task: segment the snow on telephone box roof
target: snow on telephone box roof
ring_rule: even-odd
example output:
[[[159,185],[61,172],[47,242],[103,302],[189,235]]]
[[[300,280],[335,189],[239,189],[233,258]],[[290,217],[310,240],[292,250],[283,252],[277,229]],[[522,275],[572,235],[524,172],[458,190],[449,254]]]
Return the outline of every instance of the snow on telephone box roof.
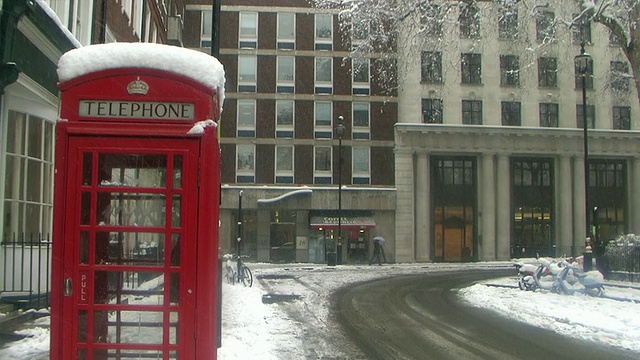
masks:
[[[220,98],[220,104],[221,110],[224,96],[225,75],[223,65],[214,57],[199,51],[168,45],[152,43],[110,43],[91,45],[75,49],[63,54],[58,63],[57,73],[60,82],[65,82],[92,73],[110,69],[125,68],[149,68],[169,72],[187,77],[207,87],[213,91],[217,91]]]

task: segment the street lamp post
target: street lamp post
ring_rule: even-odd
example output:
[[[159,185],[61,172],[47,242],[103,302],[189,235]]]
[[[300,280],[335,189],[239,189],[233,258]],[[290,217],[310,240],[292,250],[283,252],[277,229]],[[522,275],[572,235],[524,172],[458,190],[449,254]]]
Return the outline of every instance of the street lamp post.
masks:
[[[342,264],[342,239],[341,235],[342,225],[342,165],[343,161],[342,156],[342,138],[344,134],[345,129],[343,116],[338,116],[338,125],[334,128],[339,141],[338,152],[338,229],[337,244],[336,248],[337,252],[337,264]]]
[[[588,146],[588,120],[586,103],[587,99],[586,90],[586,83],[592,61],[592,57],[585,52],[584,44],[584,40],[581,44],[580,54],[575,57],[575,65],[582,78],[582,98],[583,132],[584,164],[585,207],[585,222],[587,241],[587,250],[584,255],[584,270],[587,271],[591,270],[591,258],[592,254],[589,250],[590,246],[589,242],[590,230],[589,192],[589,169]]]

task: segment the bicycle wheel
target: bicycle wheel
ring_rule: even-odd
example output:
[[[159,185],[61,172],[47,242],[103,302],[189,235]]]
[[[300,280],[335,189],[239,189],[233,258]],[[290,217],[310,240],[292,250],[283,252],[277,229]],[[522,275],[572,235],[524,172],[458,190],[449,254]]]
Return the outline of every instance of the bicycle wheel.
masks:
[[[229,284],[235,284],[235,272],[231,266],[226,266],[226,279]]]
[[[245,286],[250,287],[252,286],[253,280],[252,274],[249,268],[248,267],[243,265],[241,270],[242,274],[242,281]]]

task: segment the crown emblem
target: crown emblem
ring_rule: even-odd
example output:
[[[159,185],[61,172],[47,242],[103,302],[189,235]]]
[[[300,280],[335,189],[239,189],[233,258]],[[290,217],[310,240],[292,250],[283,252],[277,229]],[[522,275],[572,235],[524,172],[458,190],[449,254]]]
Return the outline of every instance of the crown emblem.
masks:
[[[149,85],[138,77],[137,78],[137,79],[128,84],[127,88],[127,92],[130,94],[146,95],[148,93],[149,89]]]

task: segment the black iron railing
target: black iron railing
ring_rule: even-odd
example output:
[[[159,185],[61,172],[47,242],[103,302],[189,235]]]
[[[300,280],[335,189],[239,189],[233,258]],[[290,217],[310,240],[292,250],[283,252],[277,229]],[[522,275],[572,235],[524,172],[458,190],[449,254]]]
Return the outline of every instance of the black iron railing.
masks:
[[[0,276],[0,301],[16,304],[19,308],[28,309],[32,308],[39,309],[50,306],[50,288],[51,282],[50,278],[51,260],[51,241],[49,235],[37,234],[24,234],[16,234],[4,235],[0,244],[0,268],[2,272]]]

